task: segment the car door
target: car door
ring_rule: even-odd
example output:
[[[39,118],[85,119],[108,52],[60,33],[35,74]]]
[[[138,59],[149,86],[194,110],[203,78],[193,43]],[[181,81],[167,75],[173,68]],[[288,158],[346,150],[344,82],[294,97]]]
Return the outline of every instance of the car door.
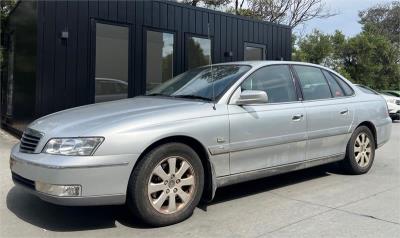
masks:
[[[333,156],[342,155],[345,153],[347,142],[350,136],[350,129],[354,114],[352,107],[345,93],[329,73],[325,72],[319,68],[311,66],[295,65],[293,67],[298,77],[303,95],[303,102],[307,117],[307,134],[308,136],[306,160],[319,159]]]
[[[234,93],[228,106],[230,126],[230,168],[231,174],[239,173],[282,165],[283,164],[293,163],[305,160],[306,142],[307,137],[306,132],[306,115],[302,104],[298,99],[292,75],[288,65],[271,65],[259,69],[249,76]],[[247,90],[261,90],[266,92],[268,97],[268,103],[263,104],[245,105],[235,105],[235,101],[239,96],[241,92]]]

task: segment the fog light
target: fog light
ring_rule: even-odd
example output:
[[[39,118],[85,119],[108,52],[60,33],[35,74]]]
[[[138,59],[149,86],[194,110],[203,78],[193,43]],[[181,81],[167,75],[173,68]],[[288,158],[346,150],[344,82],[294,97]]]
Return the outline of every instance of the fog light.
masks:
[[[81,186],[79,185],[56,185],[48,184],[36,181],[35,183],[35,187],[36,191],[56,196],[81,196]]]

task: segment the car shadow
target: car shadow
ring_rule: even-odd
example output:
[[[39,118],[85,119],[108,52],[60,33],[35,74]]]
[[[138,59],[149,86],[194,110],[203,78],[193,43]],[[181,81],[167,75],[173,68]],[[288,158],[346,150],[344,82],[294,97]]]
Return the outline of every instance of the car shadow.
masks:
[[[284,187],[323,177],[328,176],[332,173],[340,173],[335,164],[330,164],[328,165],[320,166],[303,170],[288,173],[280,175],[273,176],[260,179],[237,184],[224,187],[218,189],[214,198],[212,202],[207,205],[211,205],[209,206],[216,204],[240,198],[270,191]]]
[[[125,206],[87,206],[77,207],[61,206],[48,203],[41,200],[35,196],[25,191],[21,188],[14,186],[8,193],[6,198],[7,208],[19,218],[28,223],[46,230],[63,232],[64,231],[72,231],[93,230],[111,228],[116,227],[116,223],[117,221],[122,224],[133,228],[144,229],[148,228],[147,226],[131,218],[127,211]]]
[[[130,216],[125,206],[99,206],[71,207],[54,205],[43,201],[31,194],[18,187],[14,187],[8,192],[6,201],[8,209],[23,221],[46,230],[62,232],[104,229],[116,227],[116,222],[128,227],[139,229],[147,229],[151,228]],[[218,189],[215,197],[213,201],[207,204],[200,204],[199,208],[206,211],[208,206],[256,194],[270,191],[279,188],[327,176],[329,176],[330,167],[323,166],[313,168],[304,170],[243,183],[229,186]]]

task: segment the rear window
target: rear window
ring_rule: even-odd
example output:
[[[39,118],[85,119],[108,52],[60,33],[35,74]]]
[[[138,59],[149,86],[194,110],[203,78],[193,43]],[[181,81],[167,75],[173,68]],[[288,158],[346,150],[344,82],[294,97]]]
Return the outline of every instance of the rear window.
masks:
[[[355,85],[363,92],[369,94],[379,95],[379,93],[378,93],[372,89],[366,86],[362,85]]]

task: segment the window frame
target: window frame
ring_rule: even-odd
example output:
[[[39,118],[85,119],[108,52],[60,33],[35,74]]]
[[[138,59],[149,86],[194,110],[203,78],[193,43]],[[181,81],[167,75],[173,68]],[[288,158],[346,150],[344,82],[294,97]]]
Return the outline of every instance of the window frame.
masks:
[[[246,47],[249,47],[258,48],[262,49],[263,57],[264,58],[260,60],[262,61],[267,59],[267,45],[256,43],[248,42],[244,42],[243,55],[243,60],[246,61],[245,57]]]
[[[134,38],[133,34],[134,30],[134,25],[124,22],[111,20],[107,20],[95,18],[91,18],[90,21],[90,52],[89,59],[90,57],[89,72],[89,92],[87,95],[87,99],[89,103],[95,103],[96,91],[96,87],[95,89],[96,84],[95,79],[96,81],[96,33],[97,23],[122,27],[128,27],[128,86],[127,99],[133,96],[134,92],[133,87],[135,83],[133,80],[133,74],[132,70],[133,70],[131,66],[133,63],[134,58],[132,54],[132,51],[134,47]]]
[[[189,70],[188,57],[189,59],[188,41],[190,37],[200,38],[210,40],[211,46],[210,44],[211,50],[210,48],[211,58],[211,64],[214,64],[214,40],[213,36],[207,36],[199,34],[191,33],[186,32],[185,34],[184,32],[184,43],[183,41],[184,47],[184,72],[188,71]],[[205,66],[207,65],[202,65]],[[201,67],[203,66],[198,66]]]
[[[291,68],[290,64],[281,63],[283,64],[272,64],[263,66],[255,69],[249,74],[244,78],[243,78],[241,82],[237,85],[229,96],[227,102],[228,105],[234,105],[236,104],[232,104],[232,98],[235,94],[235,93],[244,82],[251,77],[259,70],[272,66],[287,66],[292,80],[291,79],[295,92],[296,96],[296,100],[292,101],[285,102],[269,103],[258,104],[254,104],[254,106],[276,105],[283,104],[289,104],[298,103],[302,101],[301,99],[301,95],[299,93],[297,84],[298,84]]]

